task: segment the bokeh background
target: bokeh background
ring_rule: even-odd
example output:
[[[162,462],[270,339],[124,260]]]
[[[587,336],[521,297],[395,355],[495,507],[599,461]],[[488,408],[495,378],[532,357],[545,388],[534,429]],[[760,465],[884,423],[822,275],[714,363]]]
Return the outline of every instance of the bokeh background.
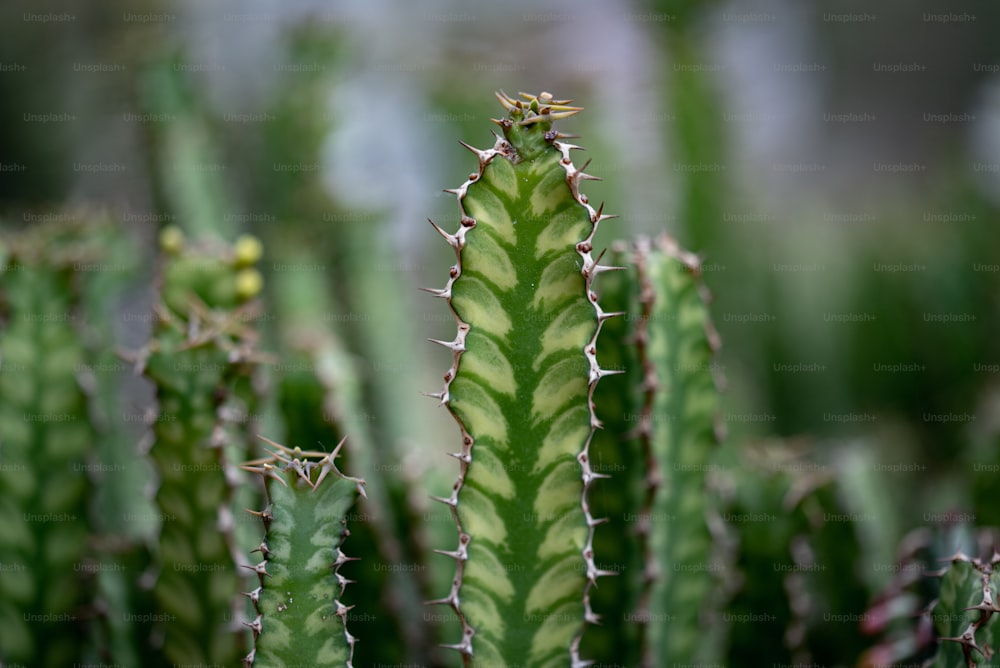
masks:
[[[450,229],[457,222],[454,199],[441,189],[459,185],[474,165],[458,140],[485,147],[500,109],[492,92],[549,91],[586,108],[560,129],[580,136],[601,182],[587,184],[590,197],[621,217],[602,227],[599,243],[666,230],[703,257],[722,349],[719,360],[730,443],[772,443],[809,450],[816,463],[845,477],[844,495],[874,479],[880,500],[852,497],[868,545],[854,572],[869,601],[892,579],[895,547],[915,527],[1000,524],[996,496],[1000,402],[1000,5],[990,0],[916,1],[696,0],[495,2],[373,0],[41,1],[0,5],[0,213],[11,228],[102,211],[141,249],[135,285],[109,314],[118,346],[135,348],[148,337],[149,323],[129,315],[149,312],[157,232],[165,224],[262,238],[267,290],[289,271],[322,271],[338,306],[320,315],[343,332],[371,397],[365,420],[377,438],[390,442],[406,471],[447,488],[458,433],[448,415],[418,393],[436,390],[448,356],[423,340],[452,337],[453,321],[446,307],[416,287],[443,285],[453,255],[426,223],[428,217]],[[152,395],[136,378],[124,393],[138,407]]]

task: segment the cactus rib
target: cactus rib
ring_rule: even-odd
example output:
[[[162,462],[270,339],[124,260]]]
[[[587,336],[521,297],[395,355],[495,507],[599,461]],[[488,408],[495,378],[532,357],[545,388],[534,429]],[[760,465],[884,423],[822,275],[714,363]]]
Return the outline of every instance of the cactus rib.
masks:
[[[580,110],[545,93],[516,100],[498,92],[497,97],[511,115],[495,121],[504,132],[488,150],[461,143],[478,157],[478,167],[460,187],[446,191],[457,196],[461,226],[452,234],[429,222],[456,252],[446,287],[429,292],[447,300],[458,329],[453,341],[431,340],[453,352],[441,391],[431,394],[447,407],[461,429],[460,471],[449,498],[434,497],[450,507],[458,533],[458,546],[452,551],[438,550],[456,561],[456,574],[447,597],[430,602],[450,606],[462,624],[462,639],[447,647],[460,651],[467,666],[473,659],[473,637],[484,630],[470,622],[470,606],[480,613],[480,625],[496,616],[488,612],[514,600],[515,581],[521,589],[522,620],[502,619],[476,647],[481,663],[510,662],[514,650],[544,664],[565,661],[550,655],[557,638],[564,638],[573,666],[587,665],[578,654],[584,622],[598,622],[590,604],[590,592],[598,577],[611,574],[596,567],[593,551],[594,528],[602,522],[592,517],[586,495],[594,480],[603,477],[591,468],[589,450],[594,431],[600,427],[592,397],[600,377],[617,372],[602,369],[596,359],[596,341],[604,321],[617,314],[602,311],[593,288],[593,279],[608,268],[592,257],[594,235],[600,222],[613,217],[591,206],[578,187],[581,181],[595,178],[573,164],[570,154],[577,146],[561,141],[565,136],[551,129],[552,119],[568,117]],[[523,551],[539,550],[529,556],[512,554],[503,543],[508,520],[518,507],[531,510],[537,531]],[[557,595],[542,603],[534,586],[546,576],[558,577],[562,588],[579,578],[582,600],[572,603]],[[574,379],[566,374],[559,389],[572,405],[545,405],[559,371],[585,367],[572,359],[581,352],[587,370]],[[575,496],[579,514],[567,512],[568,477],[559,475],[575,460],[580,470]],[[460,591],[468,585],[470,557],[479,555],[475,587],[460,606]],[[528,646],[506,627],[520,622],[522,631],[536,618],[542,622],[529,630],[536,640]],[[469,525],[495,527],[477,550]],[[512,481],[502,460],[535,472]],[[559,552],[568,544],[578,547],[584,565]],[[481,476],[473,468],[473,444],[480,442]],[[491,569],[528,572],[515,578],[501,572],[492,580],[484,572]],[[485,386],[482,371],[500,374],[496,387]],[[458,499],[470,495],[471,508],[463,512]],[[528,521],[515,526],[524,539]],[[470,239],[476,240],[471,261],[468,249]],[[513,560],[505,568],[498,557]],[[470,475],[477,477],[469,492]]]

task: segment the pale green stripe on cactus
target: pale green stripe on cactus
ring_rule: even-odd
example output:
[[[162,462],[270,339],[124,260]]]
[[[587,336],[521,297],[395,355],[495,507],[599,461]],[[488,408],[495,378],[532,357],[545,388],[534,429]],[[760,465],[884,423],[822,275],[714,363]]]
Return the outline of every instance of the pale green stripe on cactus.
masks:
[[[437,602],[451,605],[463,623],[464,637],[454,646],[475,666],[559,666],[582,663],[578,646],[585,621],[596,621],[589,604],[590,587],[601,573],[594,565],[592,547],[594,521],[587,507],[586,491],[594,477],[587,460],[590,437],[598,423],[589,399],[593,386],[604,373],[596,363],[594,344],[605,315],[591,290],[593,278],[603,270],[591,257],[591,241],[602,216],[578,190],[579,181],[589,177],[571,163],[569,146],[551,127],[551,120],[577,111],[544,95],[523,96],[523,101],[498,96],[512,114],[500,123],[504,133],[489,150],[470,149],[478,156],[479,170],[454,192],[460,204],[461,225],[454,235],[435,227],[456,251],[457,261],[447,286],[435,293],[448,299],[459,326],[455,341],[438,342],[453,351],[453,363],[439,397],[449,408],[462,428],[461,474],[449,499],[440,499],[452,507],[459,532],[459,547],[447,554],[456,560],[458,572],[450,594]]]
[[[343,442],[332,453],[306,452],[269,442],[275,449],[271,457],[249,463],[243,468],[260,474],[265,479],[269,505],[257,515],[263,519],[266,535],[258,550],[264,559],[254,567],[261,585],[247,594],[259,615],[250,625],[255,635],[255,648],[244,661],[246,665],[260,668],[302,666],[352,666],[355,640],[345,625],[349,608],[340,601],[348,580],[337,571],[349,559],[340,549],[347,532],[344,519],[360,494],[364,494],[364,481],[342,475],[334,463]]]

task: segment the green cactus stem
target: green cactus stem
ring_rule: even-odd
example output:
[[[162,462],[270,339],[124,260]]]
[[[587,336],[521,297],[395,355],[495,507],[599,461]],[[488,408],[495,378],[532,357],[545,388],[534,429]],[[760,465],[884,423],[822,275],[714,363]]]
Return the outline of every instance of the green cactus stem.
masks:
[[[503,130],[491,148],[480,150],[463,143],[478,158],[478,168],[454,193],[459,203],[460,225],[453,235],[431,223],[455,251],[456,260],[445,288],[431,292],[448,301],[457,323],[458,333],[453,341],[433,341],[452,351],[453,359],[442,390],[432,395],[448,408],[461,428],[460,474],[449,497],[437,499],[451,507],[459,537],[456,549],[442,552],[456,561],[456,575],[449,594],[433,602],[450,606],[462,623],[463,637],[451,646],[471,665],[586,666],[578,650],[585,622],[597,623],[590,601],[591,589],[604,572],[595,565],[593,550],[594,528],[599,522],[590,512],[586,492],[600,475],[591,468],[589,449],[594,430],[600,426],[591,398],[598,380],[609,373],[597,364],[596,341],[603,322],[612,315],[598,305],[592,281],[607,268],[592,257],[592,240],[599,223],[611,217],[592,207],[580,189],[581,181],[594,178],[573,164],[570,153],[577,148],[552,128],[552,122],[580,111],[546,93],[513,99],[500,92],[496,95],[510,115],[496,122]]]
[[[714,356],[721,343],[708,315],[708,294],[701,280],[701,262],[695,255],[681,250],[673,239],[664,235],[651,242],[639,240],[634,253],[642,315],[637,322],[636,338],[643,367],[645,400],[638,426],[647,461],[647,504],[640,516],[639,534],[646,538],[646,577],[651,585],[640,602],[638,620],[646,625],[646,647],[642,664],[649,667],[714,660],[719,644],[706,641],[704,615],[712,613],[712,593],[725,565],[713,560],[712,509],[706,479],[722,433]]]
[[[347,534],[345,518],[359,495],[365,497],[364,480],[344,476],[334,463],[344,442],[340,442],[332,453],[304,452],[263,439],[274,448],[269,457],[246,463],[242,468],[260,475],[266,484],[268,503],[264,510],[252,513],[261,518],[266,534],[257,550],[263,559],[250,568],[258,575],[260,586],[245,594],[253,603],[258,616],[249,624],[255,636],[255,648],[243,659],[246,666],[269,667],[302,666],[351,666],[356,640],[347,627],[347,616],[352,607],[340,602],[348,581],[338,570],[349,559],[340,548]]]
[[[720,639],[706,634],[706,629],[722,627],[708,622],[718,610],[718,581],[726,566],[718,554],[718,515],[707,482],[722,434],[715,357],[720,342],[708,314],[709,295],[701,279],[701,263],[698,257],[681,249],[673,238],[663,235],[653,240],[641,238],[633,246],[615,245],[613,261],[627,268],[610,279],[604,293],[609,302],[630,312],[624,326],[615,322],[617,338],[598,348],[603,361],[616,356],[626,365],[625,384],[614,396],[599,392],[597,404],[607,418],[607,428],[598,453],[603,457],[619,457],[621,472],[596,487],[626,506],[603,533],[603,542],[612,544],[622,562],[622,578],[611,586],[627,587],[625,593],[606,603],[612,616],[637,622],[641,658],[629,660],[647,666],[712,662],[719,657]],[[638,564],[633,555],[635,549],[642,554]],[[624,355],[614,344],[626,345]]]
[[[44,666],[70,665],[84,653],[91,620],[96,571],[90,548],[90,535],[94,530],[89,509],[93,491],[89,462],[96,459],[95,432],[88,419],[87,398],[77,378],[87,356],[77,332],[80,276],[78,267],[101,257],[80,240],[87,238],[85,225],[59,223],[34,227],[18,235],[0,236],[0,441],[0,617],[0,664]]]
[[[250,298],[260,289],[260,277],[251,266],[260,256],[259,244],[247,237],[233,247],[189,245],[176,228],[167,228],[161,236],[161,243],[169,255],[163,271],[162,300],[151,341],[137,362],[154,385],[159,409],[152,424],[152,443],[149,453],[160,482],[154,499],[162,523],[156,553],[158,572],[154,591],[163,614],[161,629],[163,658],[174,664],[235,664],[246,652],[246,631],[240,625],[242,607],[237,593],[246,587],[234,538],[233,491],[239,472],[232,462],[247,460],[247,443],[237,441],[233,421],[246,412],[247,404],[239,395],[247,393],[258,361]]]

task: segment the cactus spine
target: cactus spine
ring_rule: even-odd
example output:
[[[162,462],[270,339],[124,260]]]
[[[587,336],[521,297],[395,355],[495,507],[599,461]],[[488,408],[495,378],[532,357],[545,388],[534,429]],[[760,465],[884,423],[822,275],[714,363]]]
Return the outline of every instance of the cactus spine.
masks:
[[[352,665],[355,640],[347,628],[348,607],[340,601],[348,581],[338,570],[349,559],[340,549],[346,534],[345,517],[359,494],[364,496],[364,481],[343,475],[334,463],[344,441],[331,453],[305,452],[268,441],[275,449],[269,457],[248,463],[242,468],[262,475],[267,488],[268,504],[264,510],[255,513],[263,522],[266,535],[257,550],[264,559],[252,568],[259,577],[260,586],[246,594],[259,614],[249,625],[255,636],[255,647],[244,660],[247,666]]]
[[[597,622],[590,604],[590,589],[601,574],[592,555],[595,521],[588,507],[587,490],[597,477],[589,463],[589,444],[599,424],[591,398],[596,383],[606,372],[597,364],[595,343],[603,322],[608,316],[597,303],[592,281],[604,268],[591,255],[593,237],[599,223],[610,217],[593,208],[579,189],[581,181],[592,178],[573,164],[569,154],[576,146],[564,142],[551,123],[580,111],[546,93],[515,100],[499,92],[497,97],[509,113],[492,148],[482,150],[463,144],[478,157],[478,169],[454,192],[459,204],[460,226],[453,235],[432,224],[455,251],[457,259],[445,288],[433,292],[448,301],[459,329],[453,341],[434,341],[452,351],[453,359],[442,390],[434,395],[451,411],[461,429],[460,473],[450,496],[439,500],[451,507],[459,537],[456,549],[444,553],[456,561],[456,575],[449,594],[435,602],[450,605],[462,622],[463,637],[451,646],[462,654],[467,664],[493,666],[523,662],[533,666],[584,665],[578,650],[584,622]]]

